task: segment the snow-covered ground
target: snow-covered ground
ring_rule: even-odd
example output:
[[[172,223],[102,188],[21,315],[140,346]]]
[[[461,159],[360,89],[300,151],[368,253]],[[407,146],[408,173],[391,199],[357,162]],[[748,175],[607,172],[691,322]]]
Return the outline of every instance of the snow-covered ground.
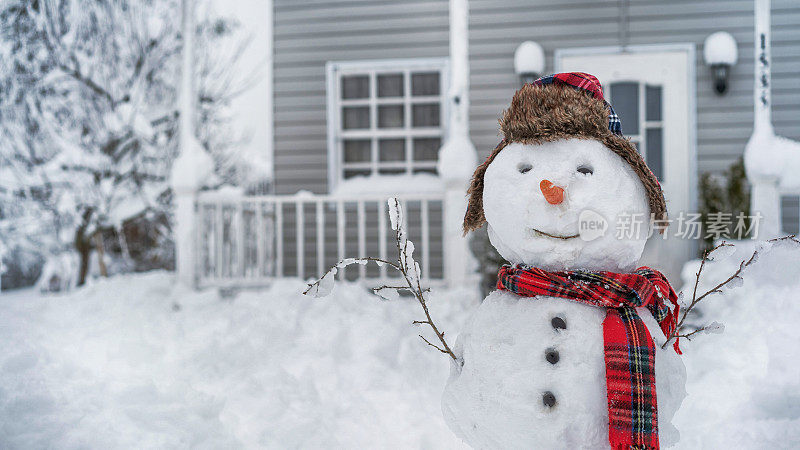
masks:
[[[215,291],[191,292],[176,286],[172,274],[157,272],[102,280],[66,296],[40,296],[29,290],[0,295],[0,448],[462,448],[440,416],[440,396],[450,367],[446,357],[421,342],[411,321],[420,318],[419,306],[409,300],[385,301],[352,284],[337,284],[332,296],[315,300],[299,294],[304,286],[299,280],[280,280],[268,289],[222,299]],[[703,320],[724,322],[726,329],[723,335],[705,335],[683,344],[689,395],[674,420],[682,435],[679,448],[797,448],[800,444],[800,309],[796,301],[800,290],[800,251],[777,248],[762,257],[745,276],[743,287],[707,299]],[[470,291],[440,291],[431,295],[431,313],[452,340],[478,299]],[[730,273],[741,254],[707,265],[708,283]]]

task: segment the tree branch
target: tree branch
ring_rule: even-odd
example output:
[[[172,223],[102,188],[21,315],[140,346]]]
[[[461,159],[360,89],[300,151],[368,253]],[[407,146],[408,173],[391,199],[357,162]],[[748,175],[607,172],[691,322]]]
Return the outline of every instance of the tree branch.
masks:
[[[452,352],[448,349],[446,350],[441,348],[427,340],[424,336],[420,335],[418,336],[426,343],[430,346],[438,350],[443,353],[452,355]]]
[[[701,265],[697,271],[693,291],[692,300],[689,305],[684,311],[676,327],[661,347],[663,350],[674,339],[685,337],[690,341],[689,337],[697,333],[706,330],[705,326],[686,334],[681,334],[684,323],[689,314],[695,307],[699,303],[708,296],[714,293],[721,293],[723,288],[736,279],[742,279],[741,274],[743,270],[755,262],[759,253],[758,249],[754,250],[750,257],[741,261],[736,271],[726,279],[705,292],[698,297],[697,292],[701,275],[707,261],[712,253],[722,247],[734,245],[724,241],[713,248],[705,252],[701,261]],[[766,241],[772,243],[782,241],[789,241],[800,244],[795,235],[790,235],[772,239]]]
[[[390,262],[379,258],[365,257],[353,259],[344,259],[327,271],[321,278],[310,284],[303,293],[307,295],[316,287],[318,293],[322,282],[326,277],[335,275],[335,269],[354,263],[372,261],[377,263],[386,264],[401,273],[406,286],[383,286],[373,290],[377,292],[382,289],[405,290],[411,292],[422,308],[425,315],[425,321],[414,321],[413,324],[425,324],[429,325],[441,344],[441,347],[433,344],[421,335],[420,336],[427,344],[448,355],[455,361],[459,361],[445,340],[444,335],[435,324],[432,318],[424,294],[430,290],[421,286],[419,267],[412,257],[410,249],[414,246],[406,239],[402,215],[402,208],[397,198],[393,198],[389,200],[391,208],[389,212],[395,234],[395,239],[397,251],[397,263]]]

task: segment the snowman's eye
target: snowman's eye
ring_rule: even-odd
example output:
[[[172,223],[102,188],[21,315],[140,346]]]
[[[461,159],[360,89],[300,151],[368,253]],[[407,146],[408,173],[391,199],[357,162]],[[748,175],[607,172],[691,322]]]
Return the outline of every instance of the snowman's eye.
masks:
[[[577,172],[578,172],[585,175],[589,175],[593,174],[593,170],[590,166],[586,165],[582,165],[577,168]]]
[[[528,172],[532,169],[532,164],[523,162],[518,164],[517,169],[520,173],[524,174]]]

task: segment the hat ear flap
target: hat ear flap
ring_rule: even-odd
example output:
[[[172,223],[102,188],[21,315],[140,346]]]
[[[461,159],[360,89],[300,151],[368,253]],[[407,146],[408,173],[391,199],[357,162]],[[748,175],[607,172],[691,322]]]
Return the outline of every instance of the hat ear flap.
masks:
[[[464,235],[481,227],[486,221],[483,208],[483,200],[484,178],[486,170],[499,152],[507,145],[507,141],[503,139],[485,161],[477,167],[473,175],[467,192],[469,196],[467,208],[463,223],[463,231]]]

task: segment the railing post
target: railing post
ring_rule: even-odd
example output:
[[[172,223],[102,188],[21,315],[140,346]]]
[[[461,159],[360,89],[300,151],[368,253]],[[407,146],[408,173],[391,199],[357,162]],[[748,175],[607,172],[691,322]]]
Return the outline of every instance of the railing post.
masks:
[[[196,283],[196,277],[195,268],[197,264],[196,229],[197,225],[196,200],[196,193],[194,189],[175,189],[174,194],[174,239],[176,252],[175,261],[178,280],[186,286],[195,287]]]
[[[459,287],[470,283],[475,277],[476,262],[469,248],[468,238],[462,233],[462,224],[466,207],[465,187],[463,183],[458,182],[446,183],[446,189],[443,201],[443,241],[444,279],[449,287]]]

